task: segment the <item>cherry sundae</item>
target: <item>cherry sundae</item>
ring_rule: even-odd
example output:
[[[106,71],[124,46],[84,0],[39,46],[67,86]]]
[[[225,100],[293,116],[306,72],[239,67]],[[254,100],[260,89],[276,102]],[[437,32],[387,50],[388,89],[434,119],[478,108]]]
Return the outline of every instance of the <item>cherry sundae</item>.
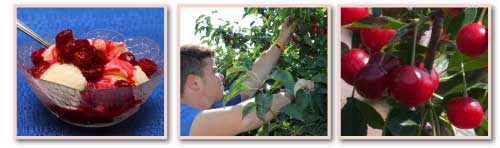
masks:
[[[60,118],[69,123],[76,125],[90,127],[99,127],[113,125],[134,113],[150,94],[159,79],[155,78],[154,83],[148,84],[160,67],[153,61],[147,58],[137,59],[132,51],[129,50],[124,42],[115,42],[104,39],[78,39],[73,37],[72,30],[67,29],[57,34],[54,44],[47,48],[40,48],[31,53],[31,62],[35,65],[26,71],[36,79],[46,80],[42,83],[55,83],[67,87],[67,89],[50,89],[40,86],[35,86],[34,91],[39,97],[43,104],[53,113]]]

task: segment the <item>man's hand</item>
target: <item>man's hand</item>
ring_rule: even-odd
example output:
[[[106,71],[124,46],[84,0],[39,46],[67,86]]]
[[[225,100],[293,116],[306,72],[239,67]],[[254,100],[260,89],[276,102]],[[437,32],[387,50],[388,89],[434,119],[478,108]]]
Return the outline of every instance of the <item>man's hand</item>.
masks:
[[[289,17],[287,18],[286,18],[284,22],[283,22],[281,26],[281,30],[279,35],[276,41],[277,41],[285,46],[289,43],[291,36],[291,32],[294,28],[293,29],[290,23],[290,17]]]
[[[297,91],[301,89],[310,90],[308,91],[313,91],[315,90],[314,85],[314,83],[312,81],[303,79],[300,79],[295,83],[294,88],[294,95],[296,95]]]

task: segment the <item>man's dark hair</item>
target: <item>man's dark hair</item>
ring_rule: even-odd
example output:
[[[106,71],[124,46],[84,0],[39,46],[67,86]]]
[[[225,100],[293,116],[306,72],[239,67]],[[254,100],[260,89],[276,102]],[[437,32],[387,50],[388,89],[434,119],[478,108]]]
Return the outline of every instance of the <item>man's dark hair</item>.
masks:
[[[192,75],[196,75],[202,77],[203,75],[203,69],[208,63],[202,61],[206,58],[211,58],[215,57],[215,53],[214,50],[204,46],[192,44],[188,44],[190,45],[184,45],[180,47],[181,55],[181,96],[184,92],[184,89],[187,77],[192,74]]]

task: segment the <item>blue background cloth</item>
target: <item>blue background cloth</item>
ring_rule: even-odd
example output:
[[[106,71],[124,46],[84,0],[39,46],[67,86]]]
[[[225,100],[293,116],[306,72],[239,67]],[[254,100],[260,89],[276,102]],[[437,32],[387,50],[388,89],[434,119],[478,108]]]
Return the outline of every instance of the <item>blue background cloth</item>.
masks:
[[[126,37],[141,36],[153,39],[159,46],[163,55],[164,42],[164,8],[158,8],[17,8],[17,18],[22,21],[43,37],[52,36],[66,29],[72,29],[75,37],[81,37],[86,32],[98,29],[106,29],[122,33]],[[99,128],[87,128],[79,127],[68,124],[57,118],[44,107],[29,87],[19,71],[17,71],[17,135],[20,136],[164,136],[164,83],[163,78],[159,83],[148,100],[141,107],[139,111],[124,121],[111,127]],[[17,33],[17,44],[19,48],[24,43],[32,40],[29,36],[18,30]]]

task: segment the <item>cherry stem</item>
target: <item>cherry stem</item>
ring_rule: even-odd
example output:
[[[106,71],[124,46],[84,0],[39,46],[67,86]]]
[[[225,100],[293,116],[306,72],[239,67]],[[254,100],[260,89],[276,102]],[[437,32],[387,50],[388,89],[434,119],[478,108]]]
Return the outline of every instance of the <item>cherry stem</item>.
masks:
[[[424,112],[422,113],[421,120],[418,132],[418,135],[421,135],[422,130],[425,128],[426,118],[428,111],[425,107],[424,109]]]
[[[435,111],[434,106],[432,102],[433,101],[429,101],[430,110],[430,114],[431,120],[433,123],[431,123],[432,125],[433,130],[434,134],[435,135],[440,136],[440,130],[439,119],[436,112]]]
[[[431,12],[432,24],[432,30],[430,40],[426,54],[424,64],[424,68],[429,74],[431,73],[436,51],[439,46],[440,30],[442,27],[442,20],[443,12],[440,10],[439,10],[432,13]]]
[[[358,30],[353,30],[352,33],[351,48],[351,49],[354,48],[359,48],[360,46],[360,31]]]
[[[355,92],[355,87],[353,87],[352,94],[351,93],[351,98],[354,98]]]
[[[480,16],[478,20],[477,19],[477,23],[482,25],[482,21],[484,17],[487,10],[487,8],[483,8]]]
[[[415,26],[413,40],[412,54],[411,57],[411,65],[414,65],[415,60],[416,44],[418,35],[418,31],[420,23],[421,22],[417,22]]]
[[[464,68],[463,57],[461,56],[460,58],[461,62],[461,66],[462,76],[464,87],[464,96],[467,97],[468,97],[467,86],[466,76]]]

